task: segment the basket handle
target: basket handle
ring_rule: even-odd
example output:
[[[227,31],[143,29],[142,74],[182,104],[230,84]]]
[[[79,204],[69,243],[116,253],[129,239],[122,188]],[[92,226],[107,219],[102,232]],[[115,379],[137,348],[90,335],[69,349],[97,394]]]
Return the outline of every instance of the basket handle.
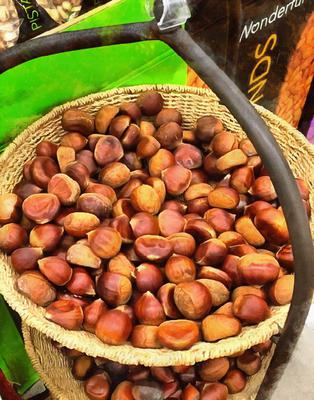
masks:
[[[259,153],[266,167],[273,182],[286,218],[295,260],[295,283],[293,296],[288,316],[269,368],[258,394],[257,400],[268,400],[275,389],[275,383],[279,379],[291,356],[294,348],[302,331],[312,300],[314,285],[314,250],[307,216],[296,184],[292,173],[278,145],[265,123],[237,86],[233,82],[183,29],[178,28],[168,32],[160,32],[155,21],[144,23],[132,24],[61,33],[32,40],[15,46],[0,54],[0,73],[29,60],[47,55],[73,50],[117,44],[136,42],[144,40],[162,40],[175,50],[200,76],[211,88],[236,118]]]

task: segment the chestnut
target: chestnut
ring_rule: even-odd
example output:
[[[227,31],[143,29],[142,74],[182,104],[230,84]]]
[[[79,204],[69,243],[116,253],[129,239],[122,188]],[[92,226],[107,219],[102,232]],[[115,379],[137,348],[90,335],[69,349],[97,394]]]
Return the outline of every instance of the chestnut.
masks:
[[[175,163],[175,158],[173,154],[168,150],[162,148],[158,150],[156,154],[155,154],[149,159],[148,163],[148,167],[150,175],[154,177],[161,177],[161,175],[162,171],[174,165]]]
[[[173,247],[173,252],[179,255],[190,257],[194,254],[196,246],[195,240],[192,235],[189,234],[184,232],[179,232],[181,233],[177,233],[170,235],[167,239],[169,240]]]
[[[165,199],[166,195],[166,188],[164,183],[160,178],[154,177],[150,177],[145,180],[145,183],[154,188],[158,195],[160,199],[161,203],[163,203]]]
[[[25,247],[21,248],[19,248],[14,251],[11,255],[11,263],[15,271],[16,271],[21,274],[22,273],[28,270],[32,270],[36,269],[37,263],[38,260],[43,256],[43,252],[41,248]]]
[[[109,134],[114,136],[121,140],[122,142],[122,138],[123,138],[125,133],[129,127],[131,122],[131,117],[128,115],[118,115],[112,119],[109,129]]]
[[[211,207],[217,208],[228,209],[232,209],[236,208],[239,203],[240,200],[239,195],[237,191],[231,188],[225,187],[216,187],[215,189],[211,190],[208,194],[208,202]]]
[[[163,108],[157,115],[155,120],[155,124],[157,128],[164,124],[170,122],[175,122],[180,125],[181,125],[182,121],[182,115],[179,111],[174,108]]]
[[[27,232],[24,228],[19,225],[15,223],[9,223],[4,225],[0,229],[0,249],[9,254],[20,247],[23,247],[27,242]]]
[[[279,272],[279,264],[275,258],[268,254],[256,253],[252,254],[248,254],[240,258],[238,264],[238,268],[244,280],[247,284],[254,285],[262,285],[273,281],[278,278]]]
[[[216,163],[216,167],[220,172],[225,173],[231,169],[241,166],[247,163],[248,159],[248,158],[244,152],[240,149],[234,149],[223,155],[223,156],[219,157]]]
[[[201,392],[201,395],[200,400],[227,400],[228,396],[228,390],[227,386],[221,383],[217,382],[213,383],[207,383],[203,388]]]
[[[130,300],[132,293],[132,286],[130,280],[125,276],[117,273],[107,272],[103,272],[99,277],[97,281],[96,287],[97,293],[105,302],[113,306],[117,306],[125,304]]]
[[[154,91],[146,91],[139,96],[136,102],[140,109],[143,114],[148,116],[152,116],[157,114],[162,110],[164,101],[162,97],[158,92]]]
[[[218,157],[222,156],[230,151],[238,148],[238,141],[236,137],[233,133],[226,131],[221,131],[214,136],[211,142],[211,146],[213,151],[217,157]]]
[[[235,217],[231,214],[225,210],[218,208],[212,208],[207,211],[206,211],[204,215],[204,219],[211,225],[218,234],[222,233],[226,231],[229,231],[233,229]]]
[[[44,189],[46,189],[51,178],[56,174],[60,172],[58,166],[54,160],[49,157],[43,156],[37,156],[32,162],[29,167],[31,179],[36,185]]]
[[[95,269],[101,268],[101,259],[93,253],[92,249],[88,245],[77,243],[72,245],[67,249],[66,256],[66,260],[72,264],[78,265],[84,267]]]
[[[138,211],[145,212],[152,214],[157,214],[161,206],[161,202],[157,192],[154,188],[148,185],[144,184],[132,190],[131,197],[131,203],[134,208]]]
[[[158,340],[163,346],[173,350],[184,350],[188,349],[192,346],[199,341],[200,333],[198,324],[194,321],[184,320],[173,320],[164,322],[159,326],[158,331]]]
[[[109,216],[112,210],[112,203],[110,198],[106,197],[102,194],[98,193],[82,193],[78,198],[77,202],[77,206],[78,210],[96,215],[98,218],[102,219]]]
[[[183,390],[181,400],[199,400],[200,398],[200,394],[196,387],[189,383]]]
[[[158,150],[159,150],[161,146],[158,140],[153,136],[142,136],[137,145],[136,152],[137,156],[141,159],[142,158],[149,158],[156,154]]]
[[[241,274],[238,268],[238,264],[240,257],[233,255],[228,254],[225,259],[223,263],[221,268],[224,272],[228,274],[232,281],[232,286],[238,286],[242,284],[243,283],[243,279]]]
[[[108,400],[110,397],[110,382],[108,381],[108,377],[106,373],[105,372],[101,372],[94,375],[87,380],[84,384],[84,391],[87,396],[90,400]]]
[[[202,380],[206,382],[213,382],[221,380],[226,374],[229,370],[230,364],[228,357],[222,357],[214,359],[209,359],[199,364],[199,374]]]
[[[267,176],[261,176],[257,178],[256,179],[252,185],[251,192],[252,195],[255,196],[260,199],[266,201],[272,201],[276,199],[277,197],[277,193],[276,195],[275,189],[269,176],[265,175]]]
[[[202,153],[199,148],[191,144],[181,143],[176,149],[174,153],[176,163],[186,168],[191,170],[193,169],[200,168],[202,165]]]
[[[140,135],[141,137],[146,136],[153,136],[156,131],[156,129],[153,123],[148,121],[143,120],[141,121],[140,122]]]
[[[177,123],[172,121],[173,122],[168,122],[161,125],[157,130],[154,135],[154,136],[158,141],[162,147],[171,150],[175,149],[182,141],[183,133],[181,126]]]
[[[234,317],[233,310],[233,303],[231,301],[224,304],[217,309],[216,310],[214,313],[215,314],[221,314],[226,315],[232,317]]]
[[[46,309],[45,314],[45,318],[61,326],[66,329],[73,330],[80,330],[83,322],[83,312],[82,307],[77,304],[71,300],[57,300],[50,304]]]
[[[64,260],[58,257],[51,256],[49,257],[41,258],[38,262],[39,269],[41,272],[49,281],[58,286],[63,286],[67,284],[70,280],[72,276],[72,269],[68,263]]]
[[[218,236],[218,239],[222,240],[226,245],[227,247],[236,245],[241,244],[245,244],[246,242],[244,238],[240,233],[233,231],[225,231]]]
[[[201,279],[205,279],[214,280],[219,282],[223,284],[226,288],[230,289],[232,281],[231,277],[225,272],[220,269],[208,266],[204,266],[199,269],[198,274],[198,278]]]
[[[208,290],[211,295],[211,298],[213,306],[219,306],[223,304],[229,300],[230,295],[229,291],[224,284],[216,280],[208,279],[199,279],[196,281],[204,285]]]
[[[231,394],[239,393],[239,392],[243,391],[246,385],[246,377],[244,373],[241,370],[237,369],[232,369],[227,372],[227,373],[224,379],[223,378],[223,382],[228,388],[228,392]]]
[[[81,192],[79,184],[69,176],[65,174],[60,173],[53,176],[48,184],[48,193],[51,193],[57,196],[60,202],[64,206],[70,206],[75,204],[79,197]]]
[[[248,193],[248,192],[252,185],[254,178],[254,172],[252,168],[250,167],[245,166],[243,167],[237,168],[237,169],[233,171],[230,177],[230,186],[234,189],[238,191],[239,193],[244,194]]]
[[[64,220],[64,228],[67,233],[72,236],[77,237],[83,237],[89,232],[96,228],[100,224],[100,220],[93,214],[85,212],[74,212],[67,215]]]
[[[75,295],[82,296],[93,296],[96,294],[95,289],[95,285],[91,277],[86,270],[86,269],[79,267],[75,267],[77,268],[73,268],[71,279],[69,281],[66,285],[67,290],[73,294]]]
[[[156,400],[163,399],[163,393],[161,384],[158,383],[154,381],[145,381],[141,380],[136,382],[132,389],[132,393],[134,400],[144,400],[149,399]]]
[[[301,178],[296,178],[295,180],[297,185],[299,189],[300,194],[302,199],[307,201],[308,199],[309,201],[310,192],[307,183]]]
[[[160,231],[159,228],[158,221],[157,217],[153,216],[150,214],[146,212],[141,212],[132,216],[130,220],[130,224],[134,235],[137,238],[144,235],[158,235]]]
[[[160,212],[158,216],[158,222],[161,235],[166,237],[176,233],[182,232],[184,230],[185,222],[186,222],[183,216],[178,211],[170,210],[165,210],[161,212]]]
[[[201,243],[198,247],[195,254],[195,260],[197,264],[204,265],[209,265],[216,266],[222,263],[226,256],[228,251],[226,246],[220,239],[213,238]]]
[[[122,381],[124,382],[119,383],[114,390],[111,397],[111,400],[133,400],[132,389],[134,384],[132,382],[126,381]]]
[[[142,263],[136,268],[135,275],[135,281],[137,288],[140,292],[145,292],[149,291],[151,292],[155,292],[162,286],[163,282],[163,276],[159,268],[157,268],[154,264],[146,263]]]
[[[265,243],[265,239],[255,226],[252,220],[247,216],[242,216],[235,221],[235,230],[242,235],[242,236],[247,242],[253,246],[259,247],[263,245]]]
[[[103,167],[113,162],[119,161],[124,155],[124,151],[119,139],[114,136],[110,135],[106,135],[99,139],[95,147],[94,152],[94,157],[96,161],[99,166]]]
[[[283,275],[283,276],[279,278],[275,281],[273,283],[270,287],[268,293],[269,296],[271,300],[275,305],[279,305],[281,306],[290,303],[292,299],[294,288],[294,275]]]
[[[157,334],[158,330],[158,326],[150,325],[136,325],[133,330],[132,333],[130,341],[134,347],[143,348],[156,349],[161,348],[161,345],[158,340]]]
[[[75,161],[76,157],[76,155],[75,151],[72,147],[60,146],[59,146],[57,150],[57,159],[60,171],[63,173],[65,172],[67,165]],[[84,150],[80,151],[83,152]],[[79,158],[78,161],[80,161]]]
[[[53,220],[59,211],[60,207],[60,202],[58,198],[55,194],[49,193],[41,193],[32,195],[25,199],[22,205],[23,211],[26,217],[38,224],[44,224]]]
[[[95,332],[97,337],[105,343],[112,345],[120,345],[125,343],[128,339],[131,333],[132,329],[132,324],[131,320],[127,314],[119,310],[109,310],[101,315],[97,322]]]
[[[24,200],[31,195],[41,193],[43,189],[39,187],[32,183],[26,181],[22,181],[20,182],[14,186],[13,193],[17,195],[20,199]]]
[[[261,357],[253,351],[251,350],[246,350],[241,356],[237,357],[236,362],[238,368],[247,375],[250,376],[256,374],[261,368]]]
[[[185,226],[184,231],[190,234],[194,237],[196,241],[201,242],[208,240],[212,238],[216,238],[216,234],[214,230],[205,220],[201,219],[192,219],[188,221],[187,221]]]
[[[45,140],[37,144],[36,149],[36,155],[39,156],[45,156],[53,158],[55,159],[58,146],[55,144],[47,140]]]
[[[41,306],[46,306],[50,303],[55,300],[56,296],[56,290],[40,272],[36,271],[25,271],[17,278],[16,283],[16,287],[18,291],[28,298],[34,303]]]
[[[254,295],[263,299],[266,300],[266,295],[265,291],[261,288],[260,288],[253,286],[239,286],[235,288],[232,293],[232,300],[233,302],[239,297],[250,294]]]
[[[100,109],[97,113],[95,119],[95,127],[97,131],[98,132],[103,134],[106,133],[109,126],[114,117],[118,114],[119,110],[120,109],[116,106],[112,105],[107,105],[100,108]]]
[[[267,319],[270,315],[270,310],[265,300],[260,297],[250,294],[245,295],[237,297],[234,301],[233,308],[234,315],[242,321],[248,324],[257,324]]]
[[[213,342],[222,339],[238,335],[241,332],[242,328],[240,321],[236,318],[221,314],[215,314],[209,315],[203,319],[202,324],[202,332],[204,340],[208,342]]]
[[[100,171],[99,178],[102,184],[105,184],[110,186],[113,188],[117,188],[122,186],[127,182],[129,181],[130,177],[130,171],[126,165],[120,162],[113,162],[108,164]]]
[[[130,219],[136,212],[133,207],[129,198],[120,198],[113,204],[113,208],[112,213],[114,217],[116,217],[122,215],[127,215]]]
[[[136,178],[132,178],[120,189],[118,194],[119,198],[130,198],[131,196],[132,191],[136,188],[142,185],[142,181],[140,179]]]
[[[294,259],[293,255],[292,246],[290,245],[287,245],[283,246],[278,250],[276,254],[276,258],[280,265],[285,268],[289,270],[293,270],[294,268]]]
[[[128,373],[127,378],[128,379],[134,383],[141,382],[144,380],[149,378],[150,374],[150,369],[147,367],[139,365],[131,365],[130,367],[129,365],[129,369]]]
[[[67,175],[79,184],[81,190],[85,190],[89,183],[90,175],[90,173],[88,169],[85,165],[80,162],[76,161],[75,161],[68,164],[67,165],[64,172]]]
[[[111,258],[118,254],[120,250],[122,244],[122,240],[120,234],[114,229],[110,227],[100,227],[91,231],[87,234],[88,238],[88,242],[91,248],[95,254],[99,257],[107,259]]]
[[[84,329],[90,332],[95,333],[96,323],[97,325],[98,320],[102,314],[108,310],[108,309],[105,303],[102,299],[97,299],[83,309],[84,316],[84,320],[83,325]]]
[[[261,355],[267,354],[270,350],[273,344],[271,340],[272,339],[270,339],[266,341],[257,345],[253,346],[252,349],[254,352],[258,352]]]
[[[208,197],[208,195],[212,189],[212,186],[206,183],[197,183],[195,184],[191,184],[190,186],[184,194],[185,200],[188,201],[194,200],[200,198]]]
[[[166,318],[162,306],[159,301],[151,292],[148,291],[143,294],[135,301],[134,308],[135,315],[137,319],[141,324],[148,325],[155,325],[157,326],[164,322]]]
[[[17,194],[11,193],[7,193],[9,194],[4,194],[0,195],[0,224],[5,224],[9,223],[16,222],[20,219],[21,213],[21,206],[22,202],[21,198],[18,197]]]
[[[78,132],[84,135],[88,135],[93,132],[94,128],[94,118],[88,113],[84,111],[77,108],[70,108],[63,113],[61,121],[61,124],[64,130],[74,132]]]
[[[68,147],[72,147],[75,151],[79,151],[83,149],[84,149],[88,142],[88,139],[79,133],[75,132],[71,132],[66,134],[61,138],[60,146],[61,145],[62,146]],[[46,155],[50,157],[52,157],[52,155],[44,154],[39,154],[42,155]],[[55,150],[55,154],[56,156],[56,152]]]
[[[163,308],[164,312],[166,316],[172,319],[177,319],[181,317],[181,315],[175,303],[174,298],[174,293],[176,286],[175,284],[171,283],[166,283],[159,288],[157,295],[158,299],[160,302]]]
[[[203,317],[208,314],[212,306],[211,295],[209,291],[206,286],[196,281],[189,282],[184,282],[180,283],[175,287],[174,292],[174,300],[177,307],[183,316],[189,319],[193,320],[197,320]]]
[[[115,256],[111,258],[107,266],[107,271],[110,272],[120,274],[125,276],[129,279],[130,279],[134,276],[135,272],[135,268],[132,262],[127,258],[125,254],[120,252]]]
[[[186,191],[190,184],[192,175],[190,170],[179,165],[174,165],[162,171],[161,175],[166,187],[168,193],[175,196],[182,194]]]
[[[78,357],[74,359],[71,372],[76,380],[86,380],[91,371],[94,364],[93,359],[93,358],[88,356],[84,354],[78,356]]]
[[[265,238],[268,241],[276,245],[282,245],[289,241],[289,234],[288,229],[285,218],[282,212],[272,207],[258,211],[254,219],[254,223],[257,228]]]
[[[136,121],[140,119],[141,117],[141,111],[138,105],[134,102],[122,102],[120,106],[120,113],[123,114],[129,115],[132,119],[132,120]]]
[[[137,155],[135,152],[126,152],[121,160],[129,169],[131,171],[131,175],[134,170],[141,170],[141,169],[143,165],[141,160]]]
[[[243,138],[239,143],[239,148],[249,157],[256,155],[257,155],[256,149],[255,148],[250,140],[246,138]]]
[[[167,239],[161,236],[155,235],[144,235],[137,238],[134,244],[134,249],[137,255],[143,260],[152,261],[156,261],[156,262],[164,260],[168,258],[172,254],[173,250],[171,242]]]
[[[47,252],[52,251],[57,247],[61,240],[64,231],[63,227],[57,225],[51,224],[46,224],[40,225],[34,227],[30,233],[29,240],[31,247],[38,247]]]
[[[181,255],[172,255],[166,263],[165,268],[165,273],[169,282],[177,284],[184,282],[188,282],[194,280],[196,276],[196,267],[194,261],[188,257]]]
[[[162,204],[161,211],[167,210],[171,210],[176,211],[183,215],[185,214],[187,209],[187,205],[184,203],[180,201],[176,200],[167,200]]]
[[[112,219],[109,225],[117,231],[120,235],[123,243],[132,243],[134,239],[134,237],[130,223],[130,221],[127,215],[121,215]]]
[[[208,153],[210,154],[207,154],[203,161],[203,166],[204,170],[208,176],[209,176],[216,179],[221,177],[223,174],[223,172],[219,171],[217,168],[217,163],[218,159],[217,158],[213,153]]]
[[[229,246],[229,251],[231,254],[236,256],[241,257],[247,254],[257,253],[257,249],[254,247],[248,244],[245,243],[243,244]]]
[[[213,116],[203,116],[197,120],[196,129],[195,133],[197,138],[203,142],[210,142],[213,137],[220,132],[223,131],[223,125],[221,121],[217,118]]]

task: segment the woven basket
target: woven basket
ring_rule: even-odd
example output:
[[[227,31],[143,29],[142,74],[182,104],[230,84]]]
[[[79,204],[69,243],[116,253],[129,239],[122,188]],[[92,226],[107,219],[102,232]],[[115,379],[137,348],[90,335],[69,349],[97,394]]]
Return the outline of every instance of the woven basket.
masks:
[[[51,344],[51,339],[40,333],[35,329],[29,327],[23,323],[23,334],[26,350],[31,360],[34,367],[50,391],[53,400],[89,400],[84,391],[84,386],[83,382],[75,380],[71,372],[71,360],[67,357],[63,355],[61,351]],[[228,396],[228,400],[254,400],[265,375],[267,369],[272,357],[274,350],[274,346],[268,355],[263,358],[262,366],[259,372],[248,379],[245,390],[238,394]]]
[[[251,347],[268,339],[283,327],[289,306],[279,307],[273,307],[272,317],[256,326],[244,328],[239,336],[222,340],[216,343],[209,343],[199,342],[190,349],[183,351],[174,351],[166,349],[145,349],[133,348],[130,344],[119,346],[110,346],[103,343],[92,334],[84,331],[69,331],[49,321],[44,318],[44,310],[16,291],[15,286],[16,274],[11,267],[9,259],[6,255],[0,253],[0,291],[12,308],[16,310],[27,324],[59,342],[69,348],[75,348],[91,356],[102,356],[118,362],[127,364],[158,365],[162,366],[173,365],[188,365],[208,359],[231,355],[237,352]],[[176,86],[139,86],[129,88],[118,89],[81,98],[56,108],[32,125],[17,137],[15,141],[7,148],[0,161],[0,193],[10,192],[14,186],[22,177],[22,166],[25,161],[35,156],[35,145],[45,138],[57,142],[64,133],[60,123],[61,116],[64,111],[72,107],[77,107],[95,114],[99,108],[105,104],[118,104],[124,101],[134,101],[140,93],[149,89],[156,89],[163,95],[166,107],[174,107],[180,110],[183,115],[183,128],[192,128],[199,117],[208,114],[216,115],[230,131],[237,132],[239,137],[244,137],[244,132],[225,106],[221,105],[218,99],[212,92],[208,90]],[[256,107],[269,126],[284,152],[295,176],[303,177],[307,182],[311,191],[311,206],[314,207],[314,178],[313,174],[314,156],[314,151],[302,135],[279,118],[262,108]],[[314,233],[313,220],[311,227]]]

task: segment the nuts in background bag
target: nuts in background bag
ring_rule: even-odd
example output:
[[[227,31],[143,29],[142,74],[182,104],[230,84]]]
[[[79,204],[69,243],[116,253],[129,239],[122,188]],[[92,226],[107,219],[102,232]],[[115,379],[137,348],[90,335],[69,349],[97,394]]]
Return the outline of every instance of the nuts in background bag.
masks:
[[[76,17],[81,12],[82,4],[83,0],[37,0],[39,4],[43,7],[52,19],[59,24],[64,23]]]
[[[13,46],[18,40],[20,27],[21,22],[18,16],[17,11],[14,5],[13,0],[0,0],[0,52],[8,48]]]

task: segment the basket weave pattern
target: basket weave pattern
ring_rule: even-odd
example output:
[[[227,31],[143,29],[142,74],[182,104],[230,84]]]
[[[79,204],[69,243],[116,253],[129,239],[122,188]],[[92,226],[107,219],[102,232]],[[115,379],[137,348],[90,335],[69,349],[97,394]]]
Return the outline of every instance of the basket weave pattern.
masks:
[[[12,308],[16,310],[27,324],[59,342],[69,348],[75,348],[91,356],[102,356],[125,364],[160,365],[160,366],[190,364],[212,358],[231,355],[237,352],[251,347],[268,339],[279,332],[285,321],[289,306],[279,307],[274,307],[272,317],[256,326],[244,328],[239,336],[222,340],[217,343],[198,343],[188,350],[182,351],[174,351],[166,349],[144,349],[134,348],[130,345],[110,346],[103,343],[94,335],[84,331],[77,332],[69,331],[49,321],[44,318],[44,309],[36,305],[15,290],[15,284],[16,274],[10,266],[9,258],[0,252],[0,291]],[[64,133],[60,122],[62,113],[72,107],[78,107],[94,114],[105,104],[115,105],[125,101],[134,101],[140,93],[149,89],[156,89],[162,94],[165,100],[165,107],[175,107],[183,114],[183,127],[186,129],[194,127],[197,119],[201,116],[208,114],[214,115],[221,119],[227,129],[238,133],[239,138],[245,136],[238,123],[225,106],[221,105],[217,97],[209,90],[177,86],[138,86],[129,88],[117,89],[84,97],[58,107],[33,124],[16,138],[14,142],[10,145],[0,159],[0,193],[10,192],[22,177],[22,166],[26,161],[35,156],[35,146],[41,141],[45,139],[58,143]],[[282,149],[295,175],[301,177],[307,181],[311,192],[311,206],[314,210],[314,176],[313,172],[314,150],[300,133],[282,120],[261,107],[256,107],[268,125]],[[314,231],[314,224],[312,220],[311,224],[312,234]]]

